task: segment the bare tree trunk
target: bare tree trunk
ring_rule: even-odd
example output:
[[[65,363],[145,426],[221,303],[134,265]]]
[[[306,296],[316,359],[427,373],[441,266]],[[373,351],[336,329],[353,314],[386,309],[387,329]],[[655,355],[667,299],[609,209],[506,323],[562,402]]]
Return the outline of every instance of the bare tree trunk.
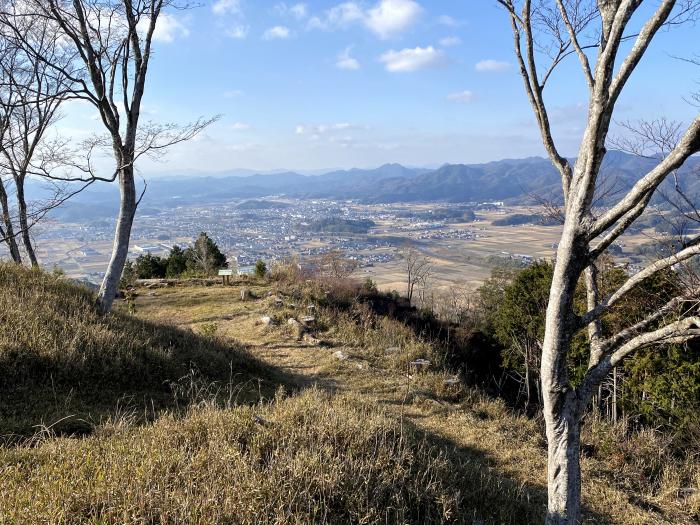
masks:
[[[120,208],[115,233],[112,255],[97,297],[97,306],[101,313],[106,313],[110,311],[118,290],[120,279],[128,256],[130,236],[137,206],[133,166],[127,164],[121,171],[119,176],[120,190]]]
[[[4,240],[8,247],[12,259],[16,264],[21,264],[22,260],[16,240],[16,234],[15,234],[10,213],[8,198],[4,184],[0,180],[0,203],[4,228]]]
[[[562,409],[553,411],[545,410],[546,429],[548,440],[548,507],[546,525],[579,525],[581,483],[580,460],[580,417],[576,400],[571,396],[565,395],[556,401],[565,405]]]
[[[16,187],[19,218],[22,239],[25,251],[32,267],[37,267],[39,266],[37,258],[32,244],[27,216],[27,208],[24,191],[24,183],[23,180],[16,183]]]
[[[582,219],[572,214],[567,215],[560,243],[558,247],[547,311],[541,366],[543,408],[548,444],[548,498],[547,525],[579,525],[581,480],[579,460],[580,440],[579,434],[581,405],[575,391],[570,387],[567,365],[567,357],[575,330],[575,320],[573,316],[573,305],[578,277],[584,269],[581,255],[585,247],[578,229]]]
[[[529,359],[530,361],[529,349],[530,345],[527,342],[525,345],[525,358],[524,362],[525,368],[525,377],[526,399],[526,411],[529,410],[531,399],[530,376],[530,370]]]

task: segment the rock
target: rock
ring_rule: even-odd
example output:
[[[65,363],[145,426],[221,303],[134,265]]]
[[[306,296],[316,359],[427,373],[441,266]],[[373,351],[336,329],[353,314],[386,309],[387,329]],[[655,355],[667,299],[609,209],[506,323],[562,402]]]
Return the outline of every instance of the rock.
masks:
[[[390,347],[385,349],[385,354],[397,353],[400,352],[401,348],[399,347]]]
[[[333,356],[339,360],[347,360],[348,358],[348,356],[341,351],[339,350],[335,352],[334,351]]]
[[[262,324],[266,326],[274,326],[276,323],[274,319],[269,316],[262,316],[261,319]]]
[[[307,316],[301,318],[301,322],[306,326],[311,326],[315,324],[316,318],[313,316]]]
[[[265,426],[269,425],[269,421],[263,417],[259,415],[254,415],[253,417],[253,421],[258,424]]]
[[[683,487],[678,489],[678,498],[684,499],[694,495],[698,493],[700,489],[692,487]]]
[[[281,307],[285,304],[284,303],[283,299],[279,297],[275,297],[274,302],[276,307]]]
[[[290,318],[287,323],[292,327],[295,336],[297,340],[301,340],[303,336],[306,331],[306,328],[294,318]]]
[[[240,293],[241,301],[245,301],[251,299],[252,295],[251,291],[247,288],[242,288]]]
[[[416,360],[411,362],[410,365],[414,367],[416,371],[420,371],[426,369],[430,366],[430,361],[425,359],[418,359]]]
[[[451,386],[458,385],[460,382],[459,378],[448,378],[443,381],[443,384],[446,386]]]
[[[307,333],[306,332],[303,336],[303,340],[308,343],[311,344],[316,345],[320,345],[321,341],[318,339]]]
[[[311,304],[307,306],[307,310],[310,312],[314,312],[316,310],[316,306],[312,304]]]

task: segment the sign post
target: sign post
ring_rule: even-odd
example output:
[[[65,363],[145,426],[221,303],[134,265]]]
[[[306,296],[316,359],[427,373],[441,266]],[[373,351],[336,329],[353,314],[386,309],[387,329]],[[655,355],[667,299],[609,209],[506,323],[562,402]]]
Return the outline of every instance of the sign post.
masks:
[[[222,285],[226,285],[230,284],[230,278],[233,274],[233,270],[231,269],[222,269],[218,271],[218,275],[222,277]]]

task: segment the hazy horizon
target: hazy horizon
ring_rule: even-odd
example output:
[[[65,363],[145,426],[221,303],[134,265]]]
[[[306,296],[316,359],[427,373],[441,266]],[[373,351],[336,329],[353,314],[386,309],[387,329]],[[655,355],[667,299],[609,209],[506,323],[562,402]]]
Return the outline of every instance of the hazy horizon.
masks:
[[[374,167],[393,162],[419,167],[540,156],[545,154],[513,57],[512,38],[507,14],[493,2],[429,2],[425,0],[293,1],[211,0],[194,9],[172,10],[160,17],[141,119],[182,123],[204,116],[221,115],[221,119],[193,141],[175,147],[159,162],[144,159],[139,166],[145,174],[194,170],[209,172],[248,169],[255,171],[288,170],[310,172],[357,167]],[[685,121],[690,109],[683,97],[696,90],[697,70],[690,64],[671,58],[684,48],[689,56],[698,51],[687,46],[694,34],[692,26],[662,32],[636,72],[618,105],[619,120],[660,117]],[[562,154],[575,157],[587,111],[587,94],[576,59],[564,62],[551,79],[547,97],[553,129]],[[67,104],[57,130],[78,140],[102,129],[93,107],[77,101]],[[666,78],[663,101],[651,109],[645,101],[657,98],[655,78]],[[644,5],[635,16],[644,17],[653,6]],[[104,170],[111,169],[110,159],[105,159]]]

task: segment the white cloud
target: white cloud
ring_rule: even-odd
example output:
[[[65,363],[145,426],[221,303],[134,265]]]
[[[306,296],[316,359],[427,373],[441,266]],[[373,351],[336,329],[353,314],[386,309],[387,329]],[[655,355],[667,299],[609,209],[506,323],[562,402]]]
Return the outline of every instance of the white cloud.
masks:
[[[448,95],[448,100],[457,102],[466,103],[473,101],[474,95],[472,91],[466,90],[463,91],[454,93]]]
[[[243,95],[245,93],[241,90],[228,90],[223,93],[224,98],[235,98]]]
[[[188,28],[178,19],[174,16],[167,13],[161,13],[158,17],[153,35],[153,40],[157,42],[166,43],[171,43],[177,38],[183,38],[189,36],[190,32]],[[150,23],[150,18],[142,18],[137,27],[140,33],[146,34]],[[111,27],[115,27],[113,22]]]
[[[215,14],[220,15],[224,15],[228,14],[233,15],[241,15],[242,13],[240,6],[240,0],[218,0],[212,5],[212,10]]]
[[[231,125],[231,129],[235,130],[236,131],[242,131],[249,130],[251,126],[249,124],[242,122],[236,122]]]
[[[458,45],[462,42],[460,38],[456,36],[451,36],[443,38],[440,41],[440,45],[444,47],[450,47]]]
[[[306,4],[300,3],[291,7],[289,11],[293,16],[299,20],[306,18],[308,11]]]
[[[384,40],[404,31],[416,23],[423,10],[420,5],[416,2],[412,0],[383,0],[374,8],[368,11],[368,17],[366,23],[367,27]]]
[[[300,135],[305,135],[309,136],[313,139],[317,139],[321,136],[336,132],[346,131],[359,128],[358,126],[345,122],[341,123],[323,124],[298,124],[295,129],[295,134]]]
[[[380,60],[384,64],[387,71],[392,72],[411,72],[429,68],[439,67],[446,64],[446,58],[443,52],[434,48],[432,45],[424,48],[418,47],[412,49],[408,48],[398,51],[391,50],[381,55]]]
[[[315,16],[309,19],[308,29],[317,29],[330,30],[338,28],[342,29],[354,24],[361,24],[382,39],[388,39],[405,31],[415,24],[423,12],[422,8],[415,0],[381,0],[368,10],[360,3],[353,1],[343,2],[326,11],[323,16]]]
[[[336,65],[339,69],[350,70],[357,70],[360,68],[360,64],[358,60],[350,55],[351,47],[348,47],[340,53],[337,58]]]
[[[475,66],[475,70],[478,72],[503,72],[509,70],[511,66],[509,62],[503,61],[499,61],[491,59],[487,59],[478,62]]]
[[[308,9],[307,4],[303,3],[299,3],[289,6],[285,2],[281,2],[274,7],[274,11],[281,16],[285,16],[289,15],[298,20],[304,20],[308,15]]]
[[[265,40],[286,39],[291,37],[291,33],[290,29],[284,26],[274,26],[274,27],[267,29],[263,34],[262,38]]]
[[[448,27],[456,27],[460,25],[460,22],[452,17],[447,15],[443,15],[439,17],[438,18],[438,23],[442,25],[444,25]]]
[[[241,40],[247,38],[249,31],[249,27],[245,25],[237,24],[232,26],[225,30],[225,34],[229,37],[235,39]]]
[[[327,19],[328,23],[334,26],[346,27],[348,25],[358,21],[361,21],[366,17],[361,7],[356,2],[345,2],[330,9],[327,13]]]

